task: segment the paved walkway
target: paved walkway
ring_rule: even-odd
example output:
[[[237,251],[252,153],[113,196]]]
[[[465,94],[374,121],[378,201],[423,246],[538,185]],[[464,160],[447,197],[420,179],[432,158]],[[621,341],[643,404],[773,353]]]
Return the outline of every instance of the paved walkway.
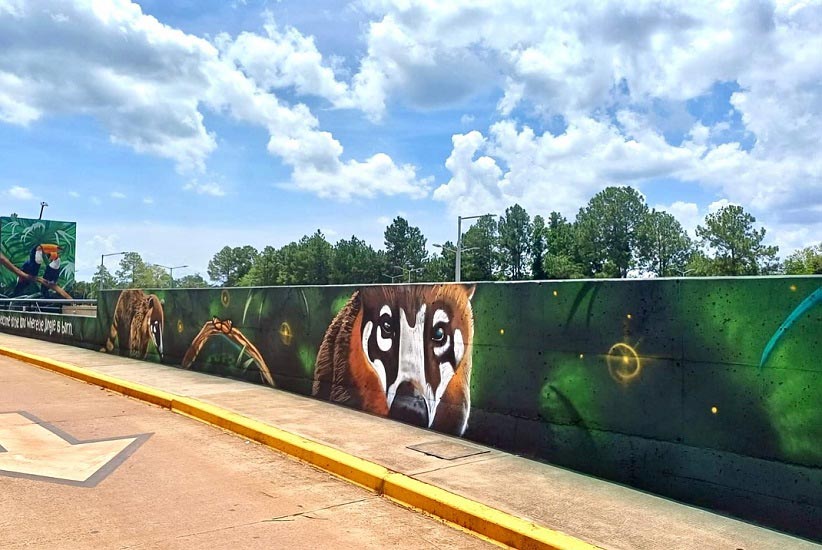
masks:
[[[105,374],[200,400],[323,443],[444,489],[608,549],[774,549],[822,549],[819,545],[767,529],[611,483],[446,436],[312,399],[264,387],[203,374],[0,333],[0,345],[70,363]],[[448,459],[436,456],[469,454],[465,457]],[[429,455],[412,448],[426,449]]]
[[[258,444],[178,414],[5,357],[0,357],[0,444],[8,447],[0,456],[0,549],[160,548],[164,549],[221,548],[231,549],[286,548],[292,549],[347,548],[385,549],[494,548],[492,544],[400,506]],[[109,452],[108,446],[120,443],[124,451]],[[105,465],[95,463],[92,455],[100,455]]]

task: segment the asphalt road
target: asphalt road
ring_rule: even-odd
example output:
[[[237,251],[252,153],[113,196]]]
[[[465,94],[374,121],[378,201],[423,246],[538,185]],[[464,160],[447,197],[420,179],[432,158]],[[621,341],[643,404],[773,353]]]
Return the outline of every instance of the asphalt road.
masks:
[[[415,548],[490,548],[490,544],[341,481],[328,474],[259,445],[172,412],[0,356],[0,548],[187,548]],[[79,452],[78,442],[105,441]],[[75,479],[58,479],[61,474]]]

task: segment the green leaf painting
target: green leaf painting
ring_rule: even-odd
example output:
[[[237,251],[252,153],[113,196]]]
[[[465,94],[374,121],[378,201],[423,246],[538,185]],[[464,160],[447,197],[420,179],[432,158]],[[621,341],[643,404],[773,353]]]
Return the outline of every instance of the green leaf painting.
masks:
[[[76,238],[76,222],[30,219],[15,217],[0,217],[0,252],[17,267],[21,267],[29,260],[33,249],[40,245],[51,244],[59,247],[60,264],[57,285],[68,291],[73,285],[75,278]],[[7,269],[0,268],[0,294],[11,297],[18,282],[18,276]],[[21,289],[21,297],[41,297],[41,290],[39,285],[32,283]],[[43,276],[42,266],[37,274]]]

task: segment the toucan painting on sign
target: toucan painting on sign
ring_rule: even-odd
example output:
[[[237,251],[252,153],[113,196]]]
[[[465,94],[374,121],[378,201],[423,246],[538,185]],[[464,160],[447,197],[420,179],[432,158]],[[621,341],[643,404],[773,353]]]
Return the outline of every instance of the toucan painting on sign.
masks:
[[[70,290],[74,283],[76,244],[76,223],[70,222],[13,217],[0,217],[0,296],[16,298],[68,298]]]

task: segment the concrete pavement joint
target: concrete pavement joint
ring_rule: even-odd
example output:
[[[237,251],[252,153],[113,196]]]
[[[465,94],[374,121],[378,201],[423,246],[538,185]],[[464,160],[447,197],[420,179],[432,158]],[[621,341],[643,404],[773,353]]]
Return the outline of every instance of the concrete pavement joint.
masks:
[[[480,463],[496,460],[503,458],[501,455],[497,455],[474,460],[468,460],[454,464],[448,464],[440,467],[410,472],[407,475],[411,477],[419,476],[435,472],[462,467],[462,466],[473,465]]]
[[[340,503],[309,510],[284,515],[263,520],[260,522],[272,522],[288,520],[290,518],[294,518],[304,516],[310,519],[317,519],[306,515],[318,512],[342,507],[365,502],[369,499],[366,498],[350,500],[349,502]]]
[[[121,393],[171,410],[227,430],[309,463],[347,481],[368,489],[405,507],[421,511],[491,540],[514,548],[568,550],[594,550],[598,547],[573,537],[490,507],[352,455],[292,433],[193,398],[180,396],[148,386],[116,378],[68,363],[0,346],[0,354],[49,370]]]

